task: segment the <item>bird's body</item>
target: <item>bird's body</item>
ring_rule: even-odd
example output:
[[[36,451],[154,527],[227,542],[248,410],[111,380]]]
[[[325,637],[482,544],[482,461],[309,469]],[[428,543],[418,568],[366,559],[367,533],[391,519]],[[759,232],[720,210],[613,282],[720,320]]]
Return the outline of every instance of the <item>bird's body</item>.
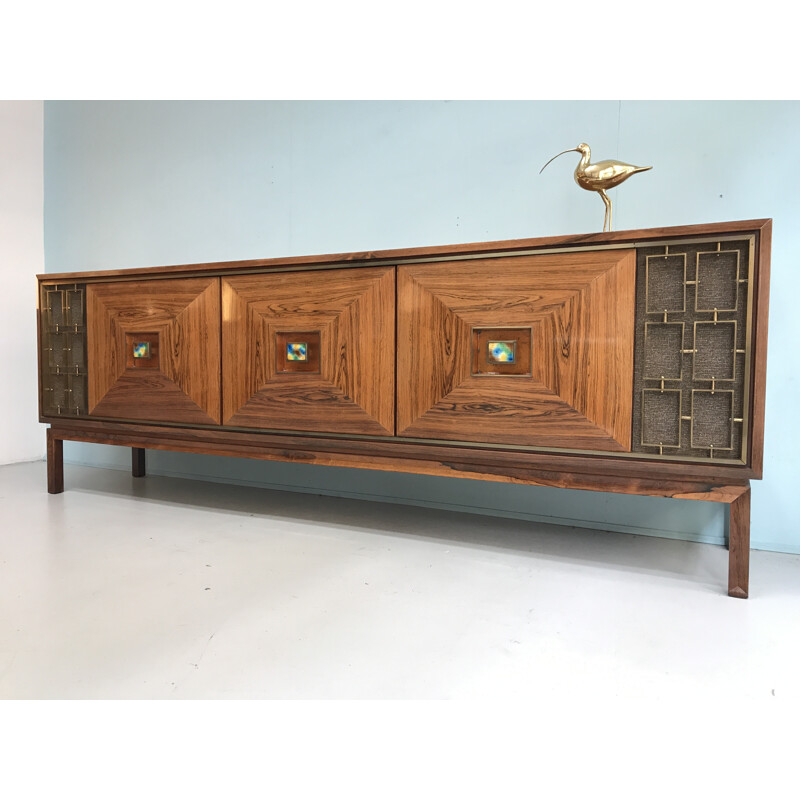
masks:
[[[611,230],[611,201],[606,194],[606,190],[615,187],[634,174],[652,169],[650,166],[640,167],[616,160],[604,160],[591,164],[591,149],[586,143],[581,143],[578,147],[563,151],[559,156],[567,152],[578,151],[581,155],[581,159],[574,172],[574,179],[582,189],[599,192],[606,207],[603,231]],[[556,156],[546,163],[540,172],[553,160]]]

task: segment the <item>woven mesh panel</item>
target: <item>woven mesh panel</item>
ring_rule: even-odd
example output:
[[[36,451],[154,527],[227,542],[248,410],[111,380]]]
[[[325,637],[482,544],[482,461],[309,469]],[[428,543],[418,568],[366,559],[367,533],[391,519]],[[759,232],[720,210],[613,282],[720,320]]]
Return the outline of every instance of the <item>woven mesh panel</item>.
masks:
[[[672,447],[679,448],[681,431],[680,416],[681,400],[680,391],[663,391],[645,390],[643,397],[643,406],[645,410],[642,433],[644,441],[651,443],[655,446]]]
[[[736,358],[735,354],[736,344],[736,325],[729,321],[715,323],[700,323],[695,326],[695,349],[696,347],[694,374],[695,380],[702,380],[709,381],[714,377],[716,381],[733,380],[735,376]]]
[[[713,241],[692,244],[670,243],[667,251],[663,245],[637,248],[636,335],[634,357],[633,451],[655,455],[741,460],[742,456],[742,423],[733,421],[744,417],[745,357],[750,240],[723,242]],[[717,325],[713,324],[715,307],[717,311]]]
[[[726,310],[735,309],[737,305],[737,277],[739,264],[737,259],[738,251],[727,251],[701,254],[697,267],[696,308],[708,310]]]
[[[646,280],[649,286],[647,301],[647,311],[662,312],[665,308],[669,311],[680,311],[684,310],[685,298],[684,277],[686,265],[686,259],[680,255],[666,255],[652,260],[647,271]]]
[[[648,323],[645,332],[645,360],[644,373],[646,377],[658,380],[663,376],[668,379],[680,379],[682,366],[683,332],[683,325],[679,323]]]
[[[717,391],[713,394],[709,391],[695,391],[693,397],[693,408],[692,443],[697,446],[720,448],[729,448],[731,444],[734,425],[731,421],[731,415],[733,395],[730,391]]]
[[[87,381],[87,358],[84,283],[43,287],[41,295],[40,336],[42,351],[42,411],[45,416],[73,416],[86,415],[88,408]]]
[[[73,409],[85,409],[87,406],[87,374],[69,375],[69,385],[70,391],[69,406]]]

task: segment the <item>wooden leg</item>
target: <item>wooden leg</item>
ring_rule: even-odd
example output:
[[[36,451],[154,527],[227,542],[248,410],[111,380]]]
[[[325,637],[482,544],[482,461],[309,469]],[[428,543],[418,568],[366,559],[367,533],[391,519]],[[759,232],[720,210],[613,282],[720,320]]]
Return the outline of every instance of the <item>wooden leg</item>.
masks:
[[[749,485],[744,493],[731,503],[730,508],[729,531],[729,573],[728,596],[747,599],[749,588],[750,524],[750,490]]]
[[[47,483],[48,493],[55,494],[64,492],[63,457],[63,441],[54,437],[52,429],[48,428],[46,436],[47,444]]]
[[[135,477],[145,477],[145,448],[136,448],[135,446],[132,450],[132,475]]]

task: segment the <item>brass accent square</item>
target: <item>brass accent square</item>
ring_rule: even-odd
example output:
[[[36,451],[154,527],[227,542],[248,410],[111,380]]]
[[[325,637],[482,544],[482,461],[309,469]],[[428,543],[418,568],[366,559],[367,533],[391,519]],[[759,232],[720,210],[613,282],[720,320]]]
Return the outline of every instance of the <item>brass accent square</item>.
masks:
[[[644,364],[643,379],[648,380],[682,380],[683,374],[682,370],[684,342],[684,323],[680,322],[646,322],[644,338]]]
[[[65,293],[58,289],[54,289],[45,291],[46,303],[47,321],[50,328],[56,328],[66,324],[65,315]]]
[[[696,258],[696,278],[695,311],[737,311],[739,298],[740,256],[739,250],[717,250],[698,252]]]
[[[126,333],[126,367],[138,369],[160,369],[159,348],[159,334],[155,332],[145,332],[141,333]]]
[[[531,327],[521,328],[476,328],[472,328],[472,348],[471,359],[473,376],[504,376],[531,377],[531,361],[532,331]],[[511,358],[502,359],[503,355],[511,355]]]
[[[283,331],[275,333],[276,358],[276,373],[287,373],[316,374],[320,373],[321,341],[320,331]]]
[[[69,336],[64,332],[50,334],[49,340],[48,357],[48,365],[50,369],[59,372],[66,372],[68,366]]]
[[[79,326],[83,325],[84,319],[84,307],[83,309],[84,293],[82,290],[76,288],[66,290],[64,296],[66,301],[65,314],[65,320],[68,325],[75,326]]]
[[[644,389],[642,397],[642,418],[641,441],[642,446],[666,448],[681,448],[681,423],[682,391],[678,389],[665,390],[655,389]]]
[[[713,378],[717,381],[735,381],[736,371],[736,352],[737,324],[735,320],[694,322],[693,380],[709,381]]]
[[[733,449],[733,412],[734,394],[733,390],[692,390],[691,411],[691,448],[703,449],[724,450],[728,451]]]
[[[646,266],[645,307],[646,313],[685,312],[686,308],[686,262],[687,258],[685,252],[676,254],[650,255],[646,257]],[[651,268],[651,261],[655,262]]]
[[[87,378],[85,374],[68,374],[68,392],[69,396],[67,400],[68,407],[75,415],[80,414],[85,407],[87,402]]]

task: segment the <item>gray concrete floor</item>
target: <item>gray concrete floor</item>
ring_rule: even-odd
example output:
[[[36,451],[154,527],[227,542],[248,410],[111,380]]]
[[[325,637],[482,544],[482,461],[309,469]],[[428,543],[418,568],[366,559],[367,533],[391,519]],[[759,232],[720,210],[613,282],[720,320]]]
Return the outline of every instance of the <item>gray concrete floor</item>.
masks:
[[[525,700],[555,696],[660,697],[703,695],[797,698],[800,661],[800,556],[752,551],[750,600],[726,597],[727,552],[723,547],[398,506],[153,476],[137,480],[124,472],[65,465],[66,493],[50,497],[45,490],[45,464],[38,462],[0,467],[0,698],[288,698],[483,698]]]

